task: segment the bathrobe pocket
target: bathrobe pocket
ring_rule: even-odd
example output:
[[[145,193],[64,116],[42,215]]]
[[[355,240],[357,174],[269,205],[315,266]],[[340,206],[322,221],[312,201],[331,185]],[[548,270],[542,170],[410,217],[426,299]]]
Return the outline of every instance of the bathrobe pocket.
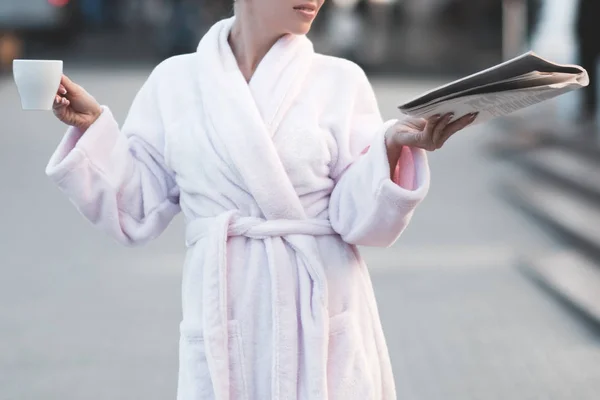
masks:
[[[346,311],[330,319],[330,327],[327,368],[328,388],[329,398],[333,400],[368,400],[373,399],[372,384],[364,348],[361,344],[361,336],[353,313]]]
[[[183,322],[181,328],[179,361],[180,359],[179,390],[178,400],[197,400],[214,399],[214,393],[206,355],[205,342],[200,328],[186,326]],[[230,398],[236,400],[249,400],[246,378],[246,371],[241,330],[237,321],[229,321],[228,325],[229,339],[230,393]]]

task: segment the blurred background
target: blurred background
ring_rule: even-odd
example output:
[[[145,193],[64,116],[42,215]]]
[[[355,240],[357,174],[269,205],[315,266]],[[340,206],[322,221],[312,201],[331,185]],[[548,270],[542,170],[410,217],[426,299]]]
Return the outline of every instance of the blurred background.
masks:
[[[470,399],[493,400],[520,399],[597,400],[600,392],[600,153],[597,137],[596,60],[600,50],[599,0],[327,0],[311,35],[317,51],[352,59],[368,72],[385,118],[398,117],[397,106],[420,93],[530,50],[559,63],[577,63],[589,69],[591,87],[461,132],[440,151],[430,154],[432,189],[397,244],[389,249],[361,249],[370,266],[396,377],[399,399],[422,400]],[[0,0],[0,119],[2,123],[0,174],[3,184],[0,211],[1,264],[0,285],[0,400],[59,399],[163,399],[175,397],[181,272],[184,255],[183,220],[179,217],[159,239],[144,248],[125,249],[91,227],[44,175],[44,167],[65,129],[50,113],[22,112],[11,74],[13,58],[63,59],[66,73],[111,109],[122,123],[133,97],[155,64],[173,55],[194,51],[201,36],[215,21],[231,14],[230,0]]]

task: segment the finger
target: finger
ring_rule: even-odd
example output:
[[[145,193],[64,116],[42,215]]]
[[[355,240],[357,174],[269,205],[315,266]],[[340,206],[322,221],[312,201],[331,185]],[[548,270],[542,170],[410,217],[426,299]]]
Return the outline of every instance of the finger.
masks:
[[[59,87],[58,92],[58,94],[62,95],[66,95],[67,93],[67,91],[65,87],[61,84]]]
[[[72,93],[77,91],[78,85],[71,81],[70,78],[63,74],[61,80],[61,84],[65,89],[67,93],[70,92]]]
[[[61,118],[65,115],[66,109],[66,107],[60,103],[55,103],[52,108],[54,115],[60,118]]]
[[[440,121],[442,117],[442,115],[440,114],[436,114],[428,119],[425,128],[423,129],[425,133],[426,136],[431,137],[432,134],[435,129],[435,128]]]
[[[473,123],[477,117],[479,113],[472,113],[466,115],[455,121],[452,124],[448,125],[441,140],[440,146],[444,145],[447,140],[456,133],[461,130]]]
[[[447,127],[454,115],[453,113],[449,113],[444,115],[436,125],[432,134],[432,140],[436,147],[438,147],[441,140]]]
[[[442,115],[441,114],[437,114],[430,117],[426,120],[427,122],[427,124],[433,124],[433,125],[437,124],[442,117]]]
[[[414,147],[418,147],[430,151],[434,150],[433,133],[438,125],[442,119],[440,113],[426,119],[426,124],[425,128],[411,137],[414,142],[412,145]]]
[[[463,129],[472,123],[476,118],[478,114],[479,113],[471,113],[464,116],[453,122],[446,127],[446,131],[445,134],[450,134],[450,135],[458,131]]]
[[[437,114],[433,120],[432,118],[430,129],[431,127],[431,133],[433,134],[440,125],[441,124],[445,124],[446,119],[447,119],[449,114]]]
[[[436,114],[427,118],[426,121],[431,122],[437,122],[442,116],[442,114]]]
[[[70,103],[67,99],[58,95],[56,95],[54,100],[54,104],[53,107],[56,108],[64,107],[69,105]]]
[[[56,95],[54,100],[53,107],[57,107],[61,105],[62,103],[62,97],[58,95]]]

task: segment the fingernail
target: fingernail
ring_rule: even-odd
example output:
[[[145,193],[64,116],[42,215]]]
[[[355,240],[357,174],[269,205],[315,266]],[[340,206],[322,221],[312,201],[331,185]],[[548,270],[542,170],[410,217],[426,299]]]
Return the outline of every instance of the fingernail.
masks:
[[[63,95],[67,94],[67,90],[63,88],[61,91],[61,92]]]
[[[454,117],[454,113],[450,113],[447,115],[447,119],[452,119]]]

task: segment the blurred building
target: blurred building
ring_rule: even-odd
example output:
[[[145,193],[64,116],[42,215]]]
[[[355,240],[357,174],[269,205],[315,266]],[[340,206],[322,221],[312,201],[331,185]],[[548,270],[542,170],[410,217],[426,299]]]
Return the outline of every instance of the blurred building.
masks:
[[[327,0],[311,34],[318,51],[352,59],[370,71],[377,71],[397,73],[460,74],[472,72],[500,61],[502,56],[502,0]],[[193,51],[201,37],[214,22],[232,13],[232,2],[228,0],[20,0],[0,3],[0,32],[10,31],[23,41],[27,55],[41,57],[47,54],[67,59],[75,53],[80,59],[121,61],[142,60],[153,62],[172,55]],[[535,19],[540,0],[528,0],[530,19]]]
[[[0,69],[5,70],[12,60],[23,55],[26,41],[41,37],[46,43],[50,44],[59,42],[64,43],[72,37],[71,33],[76,17],[74,12],[74,3],[67,0],[21,0],[17,1],[0,1]]]
[[[502,0],[333,0],[327,3],[319,24],[324,52],[350,58],[372,71],[441,74],[461,74],[474,71],[497,62],[501,59],[502,41]]]

